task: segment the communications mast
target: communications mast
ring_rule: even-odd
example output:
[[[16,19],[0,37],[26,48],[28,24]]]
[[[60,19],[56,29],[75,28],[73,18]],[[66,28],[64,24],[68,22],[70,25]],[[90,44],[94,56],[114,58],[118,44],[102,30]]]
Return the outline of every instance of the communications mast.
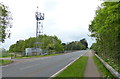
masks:
[[[37,5],[37,10],[35,14],[36,20],[36,52],[38,52],[37,49],[41,49],[41,47],[43,43],[44,42],[40,42],[39,36],[42,35],[43,35],[43,23],[44,17],[44,13],[38,12],[38,7]],[[42,38],[41,40],[43,41]]]

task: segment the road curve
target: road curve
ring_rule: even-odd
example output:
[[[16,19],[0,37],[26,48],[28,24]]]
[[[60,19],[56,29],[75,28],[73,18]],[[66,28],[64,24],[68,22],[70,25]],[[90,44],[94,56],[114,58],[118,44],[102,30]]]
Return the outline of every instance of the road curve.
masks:
[[[7,66],[2,67],[2,76],[5,77],[49,77],[51,76],[58,71],[74,60],[78,57],[87,52],[87,50],[80,50],[82,51],[78,51],[70,53],[59,55],[57,56],[45,57],[33,59],[30,59],[27,61],[20,62],[15,64],[11,64]]]

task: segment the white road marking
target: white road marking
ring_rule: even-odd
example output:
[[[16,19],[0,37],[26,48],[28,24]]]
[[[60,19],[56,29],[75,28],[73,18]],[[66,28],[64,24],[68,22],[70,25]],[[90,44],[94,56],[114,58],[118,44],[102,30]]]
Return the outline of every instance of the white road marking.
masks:
[[[58,74],[64,70],[73,63],[77,60],[82,56],[87,53],[88,52],[84,53],[80,56],[78,57],[70,63],[63,68],[61,69],[50,77],[49,79],[53,79],[51,78],[54,77],[58,75]]]

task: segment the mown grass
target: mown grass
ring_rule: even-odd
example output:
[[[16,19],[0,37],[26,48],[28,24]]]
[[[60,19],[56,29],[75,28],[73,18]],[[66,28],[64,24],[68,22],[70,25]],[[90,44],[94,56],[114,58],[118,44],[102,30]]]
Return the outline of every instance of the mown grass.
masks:
[[[102,63],[96,56],[93,56],[94,63],[96,64],[99,71],[103,77],[108,78],[114,78],[114,77],[109,71]]]
[[[0,66],[3,65],[9,64],[13,62],[14,61],[8,60],[0,60]]]
[[[84,75],[84,73],[86,66],[88,58],[87,56],[83,56],[81,57],[72,64],[69,66],[63,71],[55,77],[54,78],[54,79],[65,78],[65,77],[68,78],[66,77],[70,78],[75,77],[73,78],[77,77],[75,78],[80,77],[82,78]]]
[[[50,54],[48,55],[43,55],[31,56],[21,56],[14,58],[16,59],[29,58],[41,57],[54,56],[61,55],[59,54]]]

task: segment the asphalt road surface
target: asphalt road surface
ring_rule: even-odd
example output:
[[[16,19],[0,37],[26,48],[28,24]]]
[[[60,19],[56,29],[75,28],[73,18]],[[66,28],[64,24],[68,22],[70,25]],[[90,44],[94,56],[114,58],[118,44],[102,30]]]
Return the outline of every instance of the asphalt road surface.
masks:
[[[7,66],[2,67],[2,76],[5,77],[49,77],[51,76],[61,69],[67,65],[75,59],[88,51],[89,50],[83,50],[75,52],[59,55],[57,56],[44,57],[40,58],[35,58],[27,59],[27,60],[26,62],[24,58],[22,62],[10,64]]]

